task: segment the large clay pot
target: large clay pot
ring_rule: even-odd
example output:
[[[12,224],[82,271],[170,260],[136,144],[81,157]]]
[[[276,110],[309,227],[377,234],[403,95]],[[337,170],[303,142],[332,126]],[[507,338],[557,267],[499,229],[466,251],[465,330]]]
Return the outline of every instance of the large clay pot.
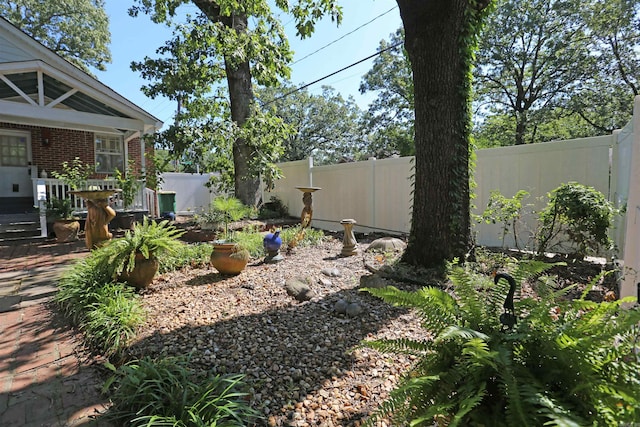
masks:
[[[121,273],[120,278],[136,288],[145,288],[151,284],[155,275],[159,268],[159,263],[156,257],[152,255],[147,259],[139,252],[135,257],[135,262],[133,270],[129,272],[125,270]]]
[[[56,240],[60,243],[69,242],[73,241],[78,240],[78,233],[80,229],[80,224],[78,220],[72,219],[56,219],[53,224],[53,230],[56,236]]]
[[[246,266],[250,257],[246,250],[238,250],[236,243],[214,242],[213,245],[214,249],[210,259],[211,264],[219,273],[227,275],[238,275]]]

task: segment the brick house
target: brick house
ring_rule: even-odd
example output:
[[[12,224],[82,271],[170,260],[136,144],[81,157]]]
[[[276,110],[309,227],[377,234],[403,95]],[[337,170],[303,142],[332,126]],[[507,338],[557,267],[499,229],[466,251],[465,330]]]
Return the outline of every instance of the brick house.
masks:
[[[47,176],[50,185],[53,171],[59,171],[62,161],[72,161],[75,157],[95,166],[94,182],[111,177],[115,169],[124,170],[131,158],[139,172],[149,172],[152,166],[151,156],[153,148],[146,147],[142,137],[160,130],[162,122],[94,78],[65,60],[0,16],[0,214],[22,213],[32,210],[37,203],[36,184]],[[148,198],[145,203],[156,203]]]

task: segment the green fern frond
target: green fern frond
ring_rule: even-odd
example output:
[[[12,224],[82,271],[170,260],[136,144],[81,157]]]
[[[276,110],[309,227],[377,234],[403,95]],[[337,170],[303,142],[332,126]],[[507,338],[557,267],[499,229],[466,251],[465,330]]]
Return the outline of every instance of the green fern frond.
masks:
[[[537,260],[526,260],[518,263],[516,268],[511,274],[518,284],[523,282],[539,276],[546,271],[556,266],[562,266],[567,264],[563,262],[553,263],[547,263],[543,261]]]
[[[457,326],[458,325],[451,325],[443,330],[436,338],[434,342],[439,343],[460,338],[464,340],[478,339],[483,340],[488,340],[490,337],[483,333],[470,328]]]
[[[379,298],[390,304],[395,306],[416,308],[422,321],[422,327],[431,332],[436,334],[447,325],[456,322],[455,316],[457,304],[454,298],[443,290],[433,287],[427,287],[415,292],[409,292],[400,290],[392,285],[384,288],[362,288],[361,290]]]
[[[614,270],[604,270],[594,277],[585,287],[585,288],[582,293],[580,299],[583,300],[587,297],[588,293],[605,277],[610,274],[614,272]]]
[[[380,340],[362,341],[360,346],[371,348],[383,353],[398,353],[421,356],[422,355],[431,349],[430,343],[406,339],[398,339],[392,340]]]
[[[456,266],[452,268],[449,277],[454,286],[455,293],[458,298],[458,305],[460,310],[463,314],[461,315],[465,320],[468,326],[474,328],[478,328],[486,317],[486,307],[478,290],[480,283],[487,278],[482,279],[464,268]]]

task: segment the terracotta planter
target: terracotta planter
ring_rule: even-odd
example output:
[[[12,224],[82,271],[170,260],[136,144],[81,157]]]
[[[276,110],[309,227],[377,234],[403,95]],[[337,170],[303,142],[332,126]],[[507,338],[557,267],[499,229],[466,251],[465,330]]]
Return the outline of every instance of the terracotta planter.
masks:
[[[214,249],[210,259],[211,264],[219,273],[227,275],[238,275],[246,266],[249,259],[249,255],[247,251],[243,250],[238,250],[236,243],[227,243],[219,242],[213,244]]]
[[[61,243],[74,241],[78,239],[78,233],[80,229],[80,224],[78,220],[72,219],[56,219],[53,224],[53,230],[56,236],[57,242]]]
[[[135,257],[135,264],[133,270],[129,272],[125,270],[121,273],[120,278],[136,288],[145,288],[151,284],[155,275],[159,268],[159,263],[156,257],[152,255],[147,259],[139,252]]]

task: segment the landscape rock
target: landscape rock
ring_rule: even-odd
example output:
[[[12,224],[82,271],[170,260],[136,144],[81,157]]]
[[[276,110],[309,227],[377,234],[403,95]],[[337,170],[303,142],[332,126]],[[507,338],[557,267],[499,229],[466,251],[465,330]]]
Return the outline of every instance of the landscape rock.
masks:
[[[388,280],[376,274],[371,275],[360,276],[360,286],[364,288],[383,288],[389,285]]]
[[[343,299],[339,299],[335,304],[334,307],[334,311],[335,311],[340,314],[346,314],[347,308],[349,304],[348,302]]]
[[[310,287],[308,279],[300,278],[292,278],[285,281],[285,287],[287,294],[295,298],[296,300],[301,302],[311,300],[313,297],[313,292]]]
[[[336,268],[326,268],[321,270],[321,273],[327,276],[332,277],[341,277],[342,275],[342,273]]]

